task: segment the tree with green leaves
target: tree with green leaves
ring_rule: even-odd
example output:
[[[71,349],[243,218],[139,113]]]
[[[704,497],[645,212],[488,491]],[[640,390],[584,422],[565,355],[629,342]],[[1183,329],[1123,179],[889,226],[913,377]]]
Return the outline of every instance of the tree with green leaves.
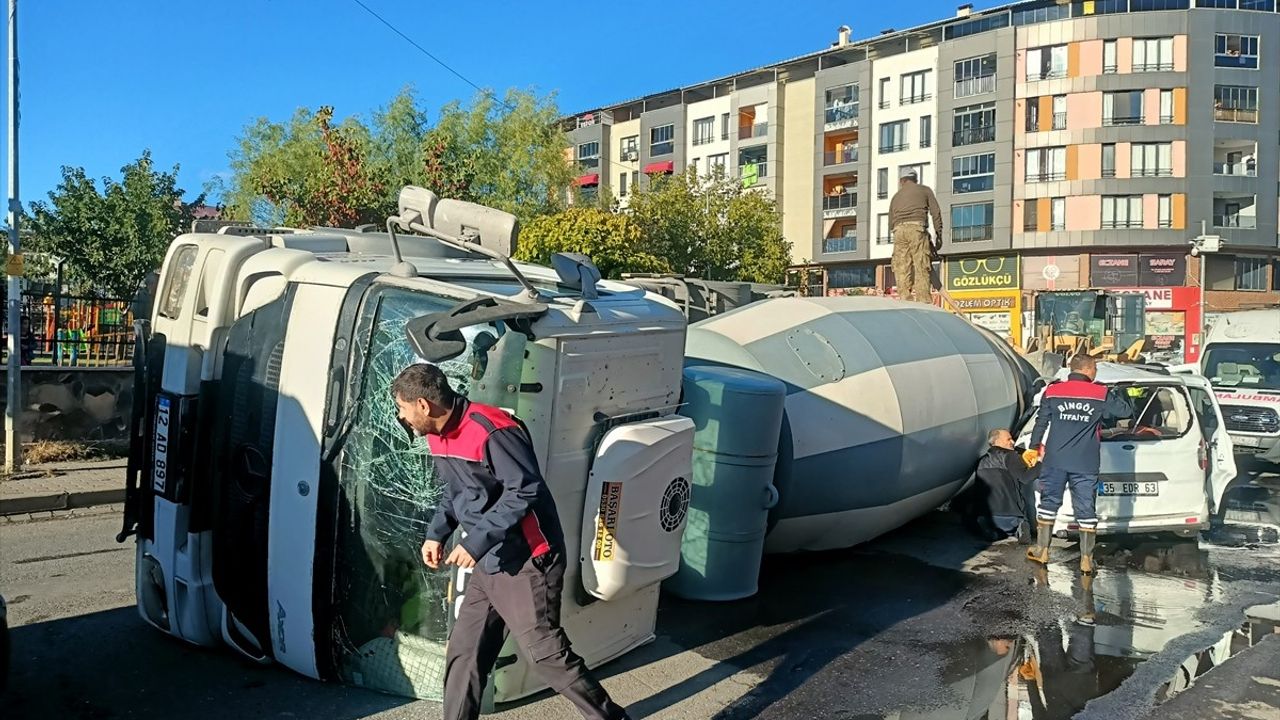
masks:
[[[627,211],[640,229],[642,245],[647,251],[667,262],[676,273],[709,280],[782,283],[790,260],[791,245],[782,235],[781,214],[774,199],[763,190],[744,187],[739,180],[719,173],[712,177],[700,176],[692,170],[685,173],[652,178],[650,189],[633,193]]]
[[[149,150],[137,160],[121,168],[121,179],[102,178],[102,189],[79,167],[62,167],[62,182],[48,194],[48,200],[33,202],[21,228],[25,231],[29,228],[29,239],[24,242],[24,251],[60,258],[64,261],[64,279],[75,291],[98,293],[119,298],[131,298],[147,274],[160,266],[171,240],[190,228],[193,207],[203,204],[204,195],[191,202],[184,201],[184,191],[177,187],[177,165],[167,172],[157,170]]]
[[[577,252],[589,256],[600,270],[603,276],[617,279],[623,272],[650,273],[670,272],[671,268],[666,261],[646,251],[642,243],[640,228],[631,217],[588,206],[571,208],[556,214],[538,217],[522,226],[517,247],[516,259],[548,265],[552,254],[560,252]]]
[[[399,188],[409,184],[424,186],[442,197],[470,200],[508,211],[525,220],[561,209],[573,174],[563,158],[565,145],[554,100],[512,89],[500,100],[491,93],[479,93],[467,107],[455,102],[442,108],[434,126],[410,90],[404,90],[367,122],[354,116],[337,123],[333,108],[301,109],[284,124],[263,118],[246,128],[231,155],[232,179],[220,189],[232,217],[249,218],[261,224],[330,225],[379,224],[395,211]]]

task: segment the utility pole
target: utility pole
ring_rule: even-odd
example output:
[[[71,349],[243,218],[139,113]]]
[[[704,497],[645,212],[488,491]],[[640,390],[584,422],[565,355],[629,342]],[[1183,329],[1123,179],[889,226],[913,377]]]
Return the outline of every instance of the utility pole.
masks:
[[[20,370],[21,364],[20,277],[22,266],[19,232],[20,203],[18,169],[19,93],[18,89],[17,18],[17,0],[8,0],[8,135],[8,233],[9,237],[7,277],[7,310],[8,342],[7,387],[5,417],[5,469],[10,472],[17,472],[22,466],[22,454],[18,436],[18,422],[22,401]]]
[[[1219,235],[1207,235],[1207,221],[1201,220],[1201,234],[1189,241],[1192,246],[1191,254],[1199,259],[1199,299],[1200,327],[1196,344],[1198,348],[1203,348],[1207,324],[1206,283],[1207,254],[1221,251],[1222,239]]]

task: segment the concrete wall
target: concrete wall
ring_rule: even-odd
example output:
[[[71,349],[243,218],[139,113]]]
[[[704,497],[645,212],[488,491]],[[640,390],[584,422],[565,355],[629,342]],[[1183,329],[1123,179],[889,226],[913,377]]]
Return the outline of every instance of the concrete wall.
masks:
[[[38,440],[98,441],[127,439],[133,395],[133,368],[23,368],[22,375],[24,410],[19,421],[19,433],[23,443]],[[0,378],[7,380],[6,373],[0,371]],[[6,403],[0,396],[0,407]]]
[[[815,257],[814,246],[813,199],[816,193],[815,186],[813,139],[816,133],[815,96],[815,79],[810,77],[784,85],[785,99],[784,122],[789,140],[783,147],[783,166],[787,169],[783,180],[782,205],[784,237],[792,244],[791,261],[795,265]]]

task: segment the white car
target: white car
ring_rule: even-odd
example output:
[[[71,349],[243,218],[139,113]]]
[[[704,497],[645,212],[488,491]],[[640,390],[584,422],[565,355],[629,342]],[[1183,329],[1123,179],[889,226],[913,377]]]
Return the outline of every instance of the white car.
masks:
[[[1135,409],[1132,418],[1104,423],[1097,505],[1099,534],[1154,533],[1170,532],[1189,537],[1209,527],[1210,516],[1218,511],[1224,492],[1237,473],[1232,445],[1221,411],[1208,380],[1200,376],[1180,375],[1132,366],[1099,363],[1097,381],[1125,392]],[[1076,529],[1068,492],[1054,528],[1060,533]],[[1019,433],[1018,444],[1027,447],[1040,402],[1038,394],[1032,414]],[[1068,371],[1062,370],[1056,379],[1065,379]]]

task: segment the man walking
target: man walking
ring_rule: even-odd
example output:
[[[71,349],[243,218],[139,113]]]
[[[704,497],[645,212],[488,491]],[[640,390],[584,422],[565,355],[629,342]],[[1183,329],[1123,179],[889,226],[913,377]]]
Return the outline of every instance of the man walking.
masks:
[[[620,720],[629,717],[588,672],[582,659],[575,654],[560,623],[560,601],[566,564],[564,538],[553,499],[541,473],[527,432],[521,423],[501,409],[470,402],[453,391],[439,367],[422,363],[409,366],[393,381],[392,390],[401,422],[428,441],[434,463],[446,487],[427,530],[422,556],[426,565],[435,570],[443,563],[473,570],[447,644],[443,717],[447,720],[473,720],[479,716],[483,690],[503,643],[503,628],[508,628],[540,677],[553,689],[568,699],[590,720]],[[444,542],[459,528],[464,534],[447,558],[443,558]]]
[[[1132,408],[1124,398],[1111,395],[1105,385],[1094,382],[1097,371],[1096,359],[1087,355],[1077,355],[1071,360],[1068,380],[1047,386],[1043,393],[1039,410],[1025,458],[1031,465],[1043,458],[1040,480],[1041,496],[1037,516],[1037,543],[1027,551],[1028,559],[1047,565],[1054,523],[1068,485],[1071,493],[1073,513],[1080,532],[1081,570],[1087,573],[1094,571],[1093,555],[1096,539],[1096,489],[1100,467],[1101,425],[1105,418],[1120,419],[1132,416]]]
[[[901,299],[932,304],[930,277],[931,257],[930,239],[926,229],[926,222],[931,218],[936,242],[940,247],[943,229],[940,208],[932,190],[927,186],[919,184],[916,170],[908,168],[901,173],[899,188],[890,202],[889,218],[894,244],[892,267]]]

